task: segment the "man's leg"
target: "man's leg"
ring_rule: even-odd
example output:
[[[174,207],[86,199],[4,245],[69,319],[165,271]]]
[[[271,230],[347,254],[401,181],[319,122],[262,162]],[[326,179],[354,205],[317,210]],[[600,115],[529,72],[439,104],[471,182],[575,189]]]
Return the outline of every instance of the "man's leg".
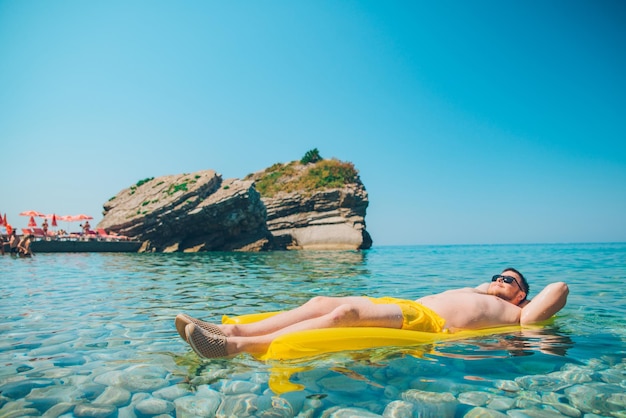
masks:
[[[254,323],[247,324],[225,325],[220,326],[226,336],[254,336],[278,333],[292,332],[305,329],[313,329],[343,326],[378,326],[394,328],[402,328],[402,314],[400,308],[396,305],[378,305],[363,297],[315,297],[299,307]]]
[[[403,323],[402,311],[398,305],[388,304],[375,304],[366,298],[358,297],[334,298],[321,298],[313,299],[300,307],[252,324],[232,325],[222,326],[222,330],[227,337],[220,337],[228,355],[238,354],[242,352],[259,353],[266,351],[273,340],[279,336],[298,331],[339,327],[372,327],[401,328]],[[189,338],[193,334],[192,347],[202,344],[205,337],[211,338],[209,333],[204,333],[190,324],[187,328]],[[328,313],[319,314],[324,311]]]
[[[348,303],[353,299],[362,299],[367,300],[365,298],[339,297],[321,297],[314,297],[304,304],[291,310],[280,313],[260,321],[248,324],[223,324],[225,325],[207,323],[180,313],[176,318],[176,327],[182,338],[186,340],[185,333],[185,327],[192,322],[207,331],[214,334],[229,336],[248,336],[267,335],[303,321],[319,317],[331,312],[339,306]]]

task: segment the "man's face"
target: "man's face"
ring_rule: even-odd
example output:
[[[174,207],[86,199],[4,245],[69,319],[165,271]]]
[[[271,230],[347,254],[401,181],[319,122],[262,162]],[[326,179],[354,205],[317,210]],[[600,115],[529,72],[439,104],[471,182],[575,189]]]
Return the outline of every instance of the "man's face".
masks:
[[[521,281],[521,277],[513,271],[506,270],[501,273],[502,276],[509,276],[516,279],[510,283],[507,283],[501,278],[491,282],[489,287],[487,293],[501,298],[502,299],[517,305],[525,297],[525,293],[521,288],[519,284]]]

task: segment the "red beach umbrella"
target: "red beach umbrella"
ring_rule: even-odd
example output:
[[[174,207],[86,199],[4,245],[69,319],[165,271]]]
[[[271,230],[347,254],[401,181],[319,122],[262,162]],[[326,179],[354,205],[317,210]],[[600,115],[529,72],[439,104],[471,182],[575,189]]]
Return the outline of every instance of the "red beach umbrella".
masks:
[[[55,214],[53,214],[51,224],[52,227],[56,227],[58,226],[57,223],[57,218]]]
[[[0,226],[5,224],[4,220],[3,219],[1,215],[0,217]]]
[[[30,227],[37,227],[37,224],[33,216],[31,216],[29,220],[28,225]]]
[[[93,217],[88,215],[82,214],[78,214],[80,215],[69,215],[61,217],[58,219],[63,220],[69,222],[76,222],[84,220],[88,220],[93,219]]]
[[[37,216],[38,217],[45,217],[46,215],[40,212],[32,210],[28,210],[30,211],[25,211],[20,213],[19,215],[22,216],[26,216],[33,217]]]
[[[56,217],[57,221],[61,221],[68,222],[68,223],[73,221],[72,217],[69,215],[61,215]],[[69,232],[69,223],[67,226]]]
[[[5,213],[3,218],[3,222],[5,226],[8,226],[7,217],[6,218],[6,213]]]

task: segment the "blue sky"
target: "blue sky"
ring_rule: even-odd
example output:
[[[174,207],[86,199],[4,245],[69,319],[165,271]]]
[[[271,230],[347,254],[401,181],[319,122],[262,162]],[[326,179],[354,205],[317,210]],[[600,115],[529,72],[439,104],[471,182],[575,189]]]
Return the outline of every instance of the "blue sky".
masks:
[[[213,168],[225,178],[241,177],[274,164],[300,159],[306,151],[317,147],[323,157],[354,162],[371,198],[365,222],[375,245],[626,241],[626,3],[621,1],[444,1],[440,2],[320,1],[217,2],[213,1],[65,1],[0,0],[0,135],[3,176],[0,210],[14,226],[25,227],[28,220],[17,213],[30,209],[63,215],[85,213],[101,219],[102,205],[119,191],[144,178]]]

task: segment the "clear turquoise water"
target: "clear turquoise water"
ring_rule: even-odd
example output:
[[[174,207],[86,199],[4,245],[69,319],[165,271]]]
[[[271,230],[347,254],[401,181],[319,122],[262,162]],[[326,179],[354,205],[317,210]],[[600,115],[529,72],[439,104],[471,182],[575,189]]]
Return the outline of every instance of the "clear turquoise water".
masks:
[[[603,416],[626,416],[625,318],[626,244],[574,244],[570,245],[448,246],[380,247],[364,252],[303,252],[170,254],[39,254],[31,259],[0,258],[0,416],[199,416],[380,416],[465,416],[485,411],[572,416],[591,413]],[[267,364],[245,355],[230,359],[200,360],[176,334],[172,320],[179,311],[217,322],[223,314],[234,315],[294,307],[317,295],[382,295],[412,298],[461,286],[476,286],[507,266],[517,267],[529,278],[532,295],[551,281],[566,281],[570,287],[569,302],[552,323],[541,330],[428,345],[411,352],[390,348],[331,355],[298,363]],[[268,387],[268,379],[276,377],[277,367],[288,368],[291,382],[302,386],[302,390],[277,395]]]

